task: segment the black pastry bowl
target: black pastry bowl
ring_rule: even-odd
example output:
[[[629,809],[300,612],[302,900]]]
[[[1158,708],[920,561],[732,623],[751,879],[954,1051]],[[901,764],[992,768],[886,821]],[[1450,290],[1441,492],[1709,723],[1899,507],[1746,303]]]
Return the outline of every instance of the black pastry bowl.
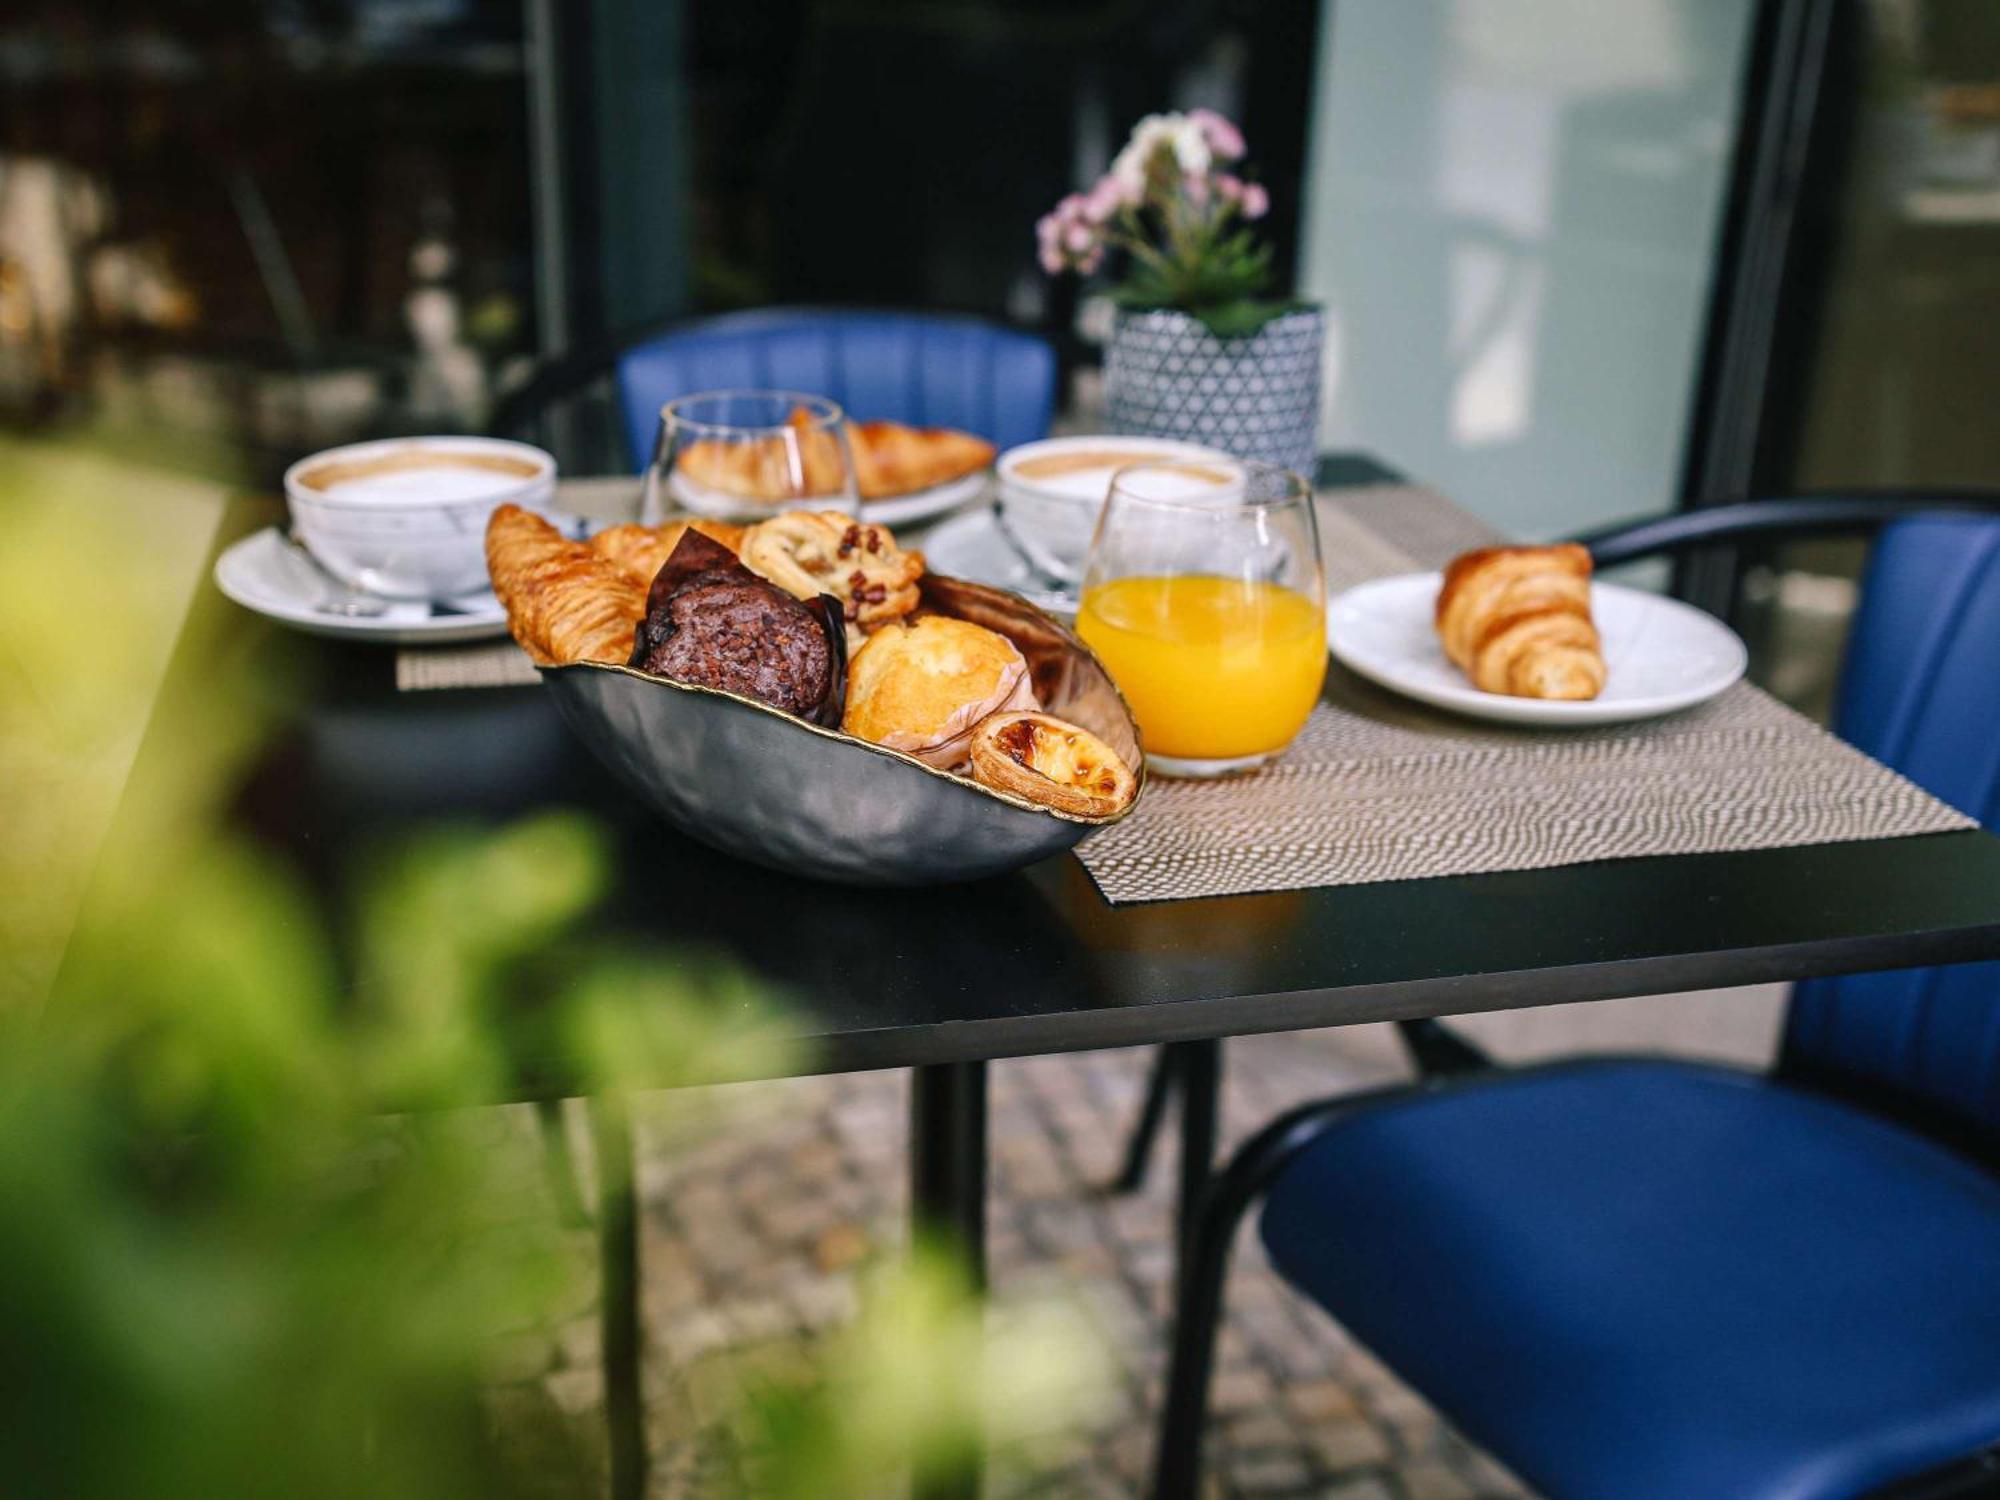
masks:
[[[542,676],[570,727],[629,787],[676,827],[716,849],[782,871],[851,885],[904,886],[972,880],[1026,866],[1076,845],[1093,830],[1126,817],[1144,792],[1145,774],[1135,721],[1107,671],[1070,630],[1014,594],[943,576],[927,574],[922,583],[923,607],[991,628],[1014,642],[1027,661],[1035,692],[1045,711],[1090,730],[1120,755],[1139,779],[1138,793],[1121,813],[1098,820],[1067,815],[929,766],[909,755],[813,725],[745,697],[594,662],[540,668]]]

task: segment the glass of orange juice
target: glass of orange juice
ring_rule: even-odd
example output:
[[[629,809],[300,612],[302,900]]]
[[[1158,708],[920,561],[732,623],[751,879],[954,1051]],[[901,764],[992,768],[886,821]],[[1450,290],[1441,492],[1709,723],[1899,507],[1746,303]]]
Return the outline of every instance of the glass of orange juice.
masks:
[[[1149,767],[1168,776],[1206,777],[1252,769],[1282,751],[1302,728],[1323,687],[1327,655],[1323,566],[1310,486],[1290,470],[1247,460],[1206,462],[1169,459],[1126,467],[1114,475],[1096,530],[1084,578],[1077,629],[1113,676],[1135,714]]]

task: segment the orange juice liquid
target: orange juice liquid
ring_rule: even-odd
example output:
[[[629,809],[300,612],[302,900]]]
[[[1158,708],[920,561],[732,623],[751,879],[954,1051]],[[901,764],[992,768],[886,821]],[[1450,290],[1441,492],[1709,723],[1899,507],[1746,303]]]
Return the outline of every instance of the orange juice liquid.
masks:
[[[1281,585],[1188,574],[1169,577],[1131,576],[1096,585],[1084,591],[1077,631],[1110,671],[1137,717],[1145,751],[1185,759],[1234,759],[1281,750],[1301,729],[1323,686],[1327,654],[1323,604]]]

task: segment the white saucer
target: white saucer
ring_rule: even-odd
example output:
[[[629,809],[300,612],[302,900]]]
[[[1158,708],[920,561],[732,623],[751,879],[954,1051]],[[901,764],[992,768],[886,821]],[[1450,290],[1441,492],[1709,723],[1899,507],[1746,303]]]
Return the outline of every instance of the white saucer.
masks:
[[[859,502],[860,519],[896,528],[939,516],[980,495],[992,481],[991,469],[983,469],[972,474],[906,494]],[[850,503],[835,495],[805,499],[782,505],[762,505],[731,493],[694,482],[678,471],[668,477],[667,489],[671,499],[691,513],[746,523],[764,519],[785,509],[841,509]]]
[[[398,645],[464,643],[506,634],[506,614],[490,590],[453,599],[446,613],[424,601],[381,600],[387,607],[381,615],[351,616],[317,607],[340,591],[273,528],[269,527],[233,544],[217,560],[213,575],[218,588],[236,603],[294,628],[317,635]]]
[[[900,495],[862,502],[862,518],[892,527],[906,525],[941,515],[981,495],[992,481],[991,469],[983,469],[974,473],[924,489]]]
[[[1360,675],[1409,698],[1472,717],[1509,723],[1555,727],[1578,727],[1635,721],[1674,712],[1713,698],[1741,679],[1747,664],[1747,649],[1733,631],[1706,613],[1674,600],[1609,583],[1592,585],[1592,613],[1602,641],[1607,673],[1605,688],[1595,700],[1573,702],[1520,698],[1479,691],[1445,657],[1434,626],[1434,607],[1442,578],[1431,572],[1377,580],[1349,590],[1333,601],[1327,621],[1333,656]]]
[[[922,542],[926,565],[931,571],[1013,591],[1049,613],[1065,619],[1074,616],[1079,602],[1073,590],[1037,567],[1008,541],[993,507],[985,505],[939,524]]]

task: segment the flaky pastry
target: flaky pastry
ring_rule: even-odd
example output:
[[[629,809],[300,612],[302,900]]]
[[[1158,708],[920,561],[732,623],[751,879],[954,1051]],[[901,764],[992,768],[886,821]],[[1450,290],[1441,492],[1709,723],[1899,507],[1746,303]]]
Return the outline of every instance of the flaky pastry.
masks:
[[[1539,699],[1580,700],[1595,698],[1605,683],[1606,670],[1590,607],[1591,558],[1584,546],[1569,543],[1552,546],[1484,548],[1461,555],[1446,568],[1434,615],[1445,654],[1483,691]]]
[[[775,504],[840,493],[844,466],[839,440],[833,431],[817,425],[803,408],[792,414],[784,428],[741,440],[701,439],[685,445],[674,458],[676,472],[695,484],[738,498]]]
[[[617,566],[643,588],[648,588],[685,533],[692,529],[736,551],[741,549],[743,528],[718,521],[697,519],[675,521],[656,526],[628,523],[611,527],[592,536],[588,545]]]
[[[752,526],[744,535],[740,552],[745,566],[805,601],[827,593],[840,600],[849,626],[849,649],[858,652],[864,636],[910,613],[917,606],[924,565],[921,554],[902,551],[886,528],[858,522],[841,512],[789,512]]]
[[[942,616],[925,616],[910,624],[892,623],[872,635],[850,662],[843,727],[850,735],[911,754],[940,769],[955,770],[968,762],[973,729],[992,713],[1037,708],[1024,657],[1003,635],[968,622]]]
[[[839,494],[843,467],[839,438],[802,407],[789,415],[785,430],[740,440],[701,439],[684,446],[675,458],[676,471],[692,482],[735,497],[777,503]],[[991,464],[996,451],[992,443],[971,434],[943,428],[918,428],[891,421],[848,423],[846,435],[857,495],[864,500],[884,499],[929,488],[971,475]]]
[[[1079,726],[1040,712],[1012,712],[990,715],[975,728],[970,743],[971,770],[976,781],[1078,817],[1110,817],[1125,808],[1136,794],[1136,778],[1118,755],[1099,738]]]
[[[918,428],[892,422],[863,422],[850,424],[849,437],[858,494],[865,500],[886,498],[931,488],[979,472],[994,461],[995,445],[971,434],[943,428]]]
[[[494,509],[485,538],[487,563],[494,591],[507,613],[510,632],[537,664],[548,665],[588,661],[624,663],[632,650],[636,627],[646,607],[646,589],[589,545],[568,539],[544,518],[510,503]]]

